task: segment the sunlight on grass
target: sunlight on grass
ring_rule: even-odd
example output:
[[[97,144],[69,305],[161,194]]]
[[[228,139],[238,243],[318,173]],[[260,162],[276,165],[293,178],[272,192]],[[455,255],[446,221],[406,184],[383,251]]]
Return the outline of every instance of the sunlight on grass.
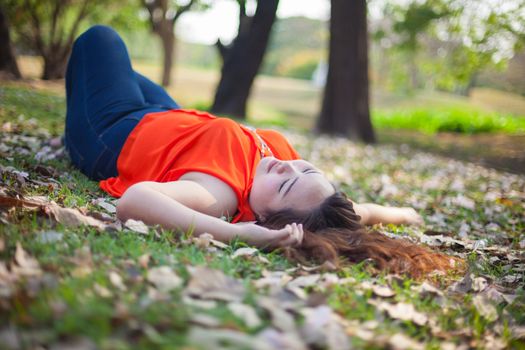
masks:
[[[483,112],[474,109],[454,108],[433,108],[431,109],[422,107],[413,109],[389,111],[381,110],[375,110],[372,114],[372,120],[375,127],[391,129],[407,129],[420,131],[429,134],[434,134],[440,132],[452,132],[469,134],[480,133],[496,133],[519,134],[525,132],[525,118],[516,117],[509,115],[494,113]]]

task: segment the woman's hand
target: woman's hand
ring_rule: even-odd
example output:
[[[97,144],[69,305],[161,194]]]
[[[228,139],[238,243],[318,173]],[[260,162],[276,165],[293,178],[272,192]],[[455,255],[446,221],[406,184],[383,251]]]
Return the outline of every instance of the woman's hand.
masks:
[[[424,221],[422,217],[416,212],[414,208],[410,207],[401,207],[403,208],[399,208],[404,218],[404,222],[403,223],[407,225],[424,225]]]
[[[238,235],[241,239],[250,244],[262,248],[270,248],[272,249],[290,246],[297,246],[301,244],[303,239],[304,233],[302,224],[290,224],[279,230],[272,230],[259,225],[257,225],[252,222],[243,222],[234,224],[238,231]]]

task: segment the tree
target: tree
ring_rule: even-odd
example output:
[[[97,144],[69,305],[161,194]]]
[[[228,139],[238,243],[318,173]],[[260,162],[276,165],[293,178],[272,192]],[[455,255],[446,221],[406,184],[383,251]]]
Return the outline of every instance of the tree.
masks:
[[[89,20],[100,23],[109,23],[112,18],[120,16],[124,14],[128,15],[128,11],[119,11],[126,7],[115,0],[102,0],[98,1],[82,0],[5,0],[5,7],[6,13],[11,22],[19,44],[42,57],[44,64],[42,79],[56,79],[64,77],[66,64],[74,41],[83,23]]]
[[[398,45],[400,49],[406,53],[408,74],[410,78],[411,89],[417,89],[422,87],[419,75],[417,60],[417,55],[420,48],[420,43],[419,36],[424,33],[431,24],[439,19],[452,14],[449,8],[440,0],[431,0],[423,3],[415,2],[411,2],[407,7],[400,10],[402,5],[399,5],[392,11],[400,13],[399,19],[394,21],[393,26],[394,32],[400,36],[400,40]]]
[[[237,36],[229,47],[225,47],[219,41],[218,45],[223,61],[221,72],[221,78],[217,87],[211,110],[217,114],[225,114],[244,118],[246,114],[246,105],[253,83],[261,65],[269,41],[271,29],[275,20],[279,0],[258,0],[255,13],[252,18],[246,14],[246,0],[238,0],[240,6],[239,31]]]
[[[331,0],[331,7],[329,53],[329,64],[327,80],[325,87],[321,113],[316,126],[317,132],[348,137],[355,140],[359,140],[369,143],[375,142],[375,136],[370,119],[369,106],[368,59],[367,10],[366,0]]]
[[[21,76],[15,57],[11,44],[10,33],[9,28],[6,17],[1,6],[0,8],[0,74],[6,77],[18,79],[22,77]]]
[[[406,71],[411,89],[430,87],[467,94],[475,84],[477,76],[485,69],[493,67],[504,67],[507,61],[525,45],[525,1],[508,2],[504,6],[491,0],[413,0],[409,2],[397,0],[386,0],[383,7],[383,18],[379,24],[379,29],[374,31],[374,37],[381,47],[381,60],[388,60],[391,64],[391,80],[398,82],[405,79],[393,75],[402,70]]]
[[[33,0],[26,0],[22,1],[9,1],[7,7],[17,34],[25,45],[43,57],[44,65],[42,79],[56,79],[64,77],[66,63],[76,35],[82,22],[91,10],[91,7],[88,0],[72,2],[65,0],[61,1],[43,0],[39,1]]]
[[[175,39],[174,28],[175,24],[182,14],[193,8],[200,3],[196,0],[190,0],[181,5],[178,1],[162,0],[142,0],[143,5],[148,11],[152,31],[160,38],[163,49],[163,67],[161,80],[163,86],[169,86],[171,82],[171,71],[173,66],[176,37]]]

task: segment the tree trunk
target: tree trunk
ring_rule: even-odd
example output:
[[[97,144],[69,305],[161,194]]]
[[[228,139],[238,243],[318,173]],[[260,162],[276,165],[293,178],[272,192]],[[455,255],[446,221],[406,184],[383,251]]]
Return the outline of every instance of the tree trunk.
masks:
[[[317,132],[348,137],[355,140],[359,140],[369,143],[375,142],[375,136],[370,119],[369,104],[368,55],[367,13],[366,0],[331,0],[330,40],[329,66],[321,113],[316,126]]]
[[[412,92],[421,88],[421,85],[419,77],[419,70],[418,66],[416,62],[416,51],[411,51],[413,52],[409,52],[408,65],[407,64],[409,79],[410,77],[410,85]]]
[[[42,75],[42,79],[45,80],[61,79],[65,77],[65,72],[67,63],[67,59],[68,55],[63,55],[55,53],[54,54],[43,56],[44,62],[44,66]]]
[[[221,78],[217,88],[212,109],[213,113],[240,117],[245,119],[247,101],[250,91],[263,59],[268,43],[272,26],[275,20],[279,0],[259,0],[257,4],[257,9],[246,30],[240,31],[233,44],[225,53],[224,61],[221,73]]]
[[[163,49],[163,66],[162,77],[161,81],[163,86],[168,87],[171,83],[171,72],[173,64],[174,56],[175,40],[175,36],[172,27],[167,28],[163,28],[159,34],[161,38]]]
[[[8,78],[12,78],[17,79],[21,78],[21,73],[20,73],[12,47],[10,39],[10,34],[7,19],[2,8],[0,8],[0,74]]]

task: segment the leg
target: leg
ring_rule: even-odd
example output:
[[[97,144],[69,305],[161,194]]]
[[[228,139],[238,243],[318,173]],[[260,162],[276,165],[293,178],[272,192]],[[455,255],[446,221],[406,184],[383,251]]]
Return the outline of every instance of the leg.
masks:
[[[171,109],[180,109],[180,107],[166,91],[160,86],[139,73],[135,72],[135,77],[140,87],[142,93],[146,102],[151,105],[156,105],[160,107],[165,107]]]
[[[147,104],[135,77],[125,45],[116,32],[109,27],[94,26],[80,36],[75,43],[68,64],[66,75],[66,86],[67,108],[65,138],[65,144],[73,163],[85,174],[94,179],[98,179],[116,175],[115,161],[129,133],[145,113],[164,110]]]

